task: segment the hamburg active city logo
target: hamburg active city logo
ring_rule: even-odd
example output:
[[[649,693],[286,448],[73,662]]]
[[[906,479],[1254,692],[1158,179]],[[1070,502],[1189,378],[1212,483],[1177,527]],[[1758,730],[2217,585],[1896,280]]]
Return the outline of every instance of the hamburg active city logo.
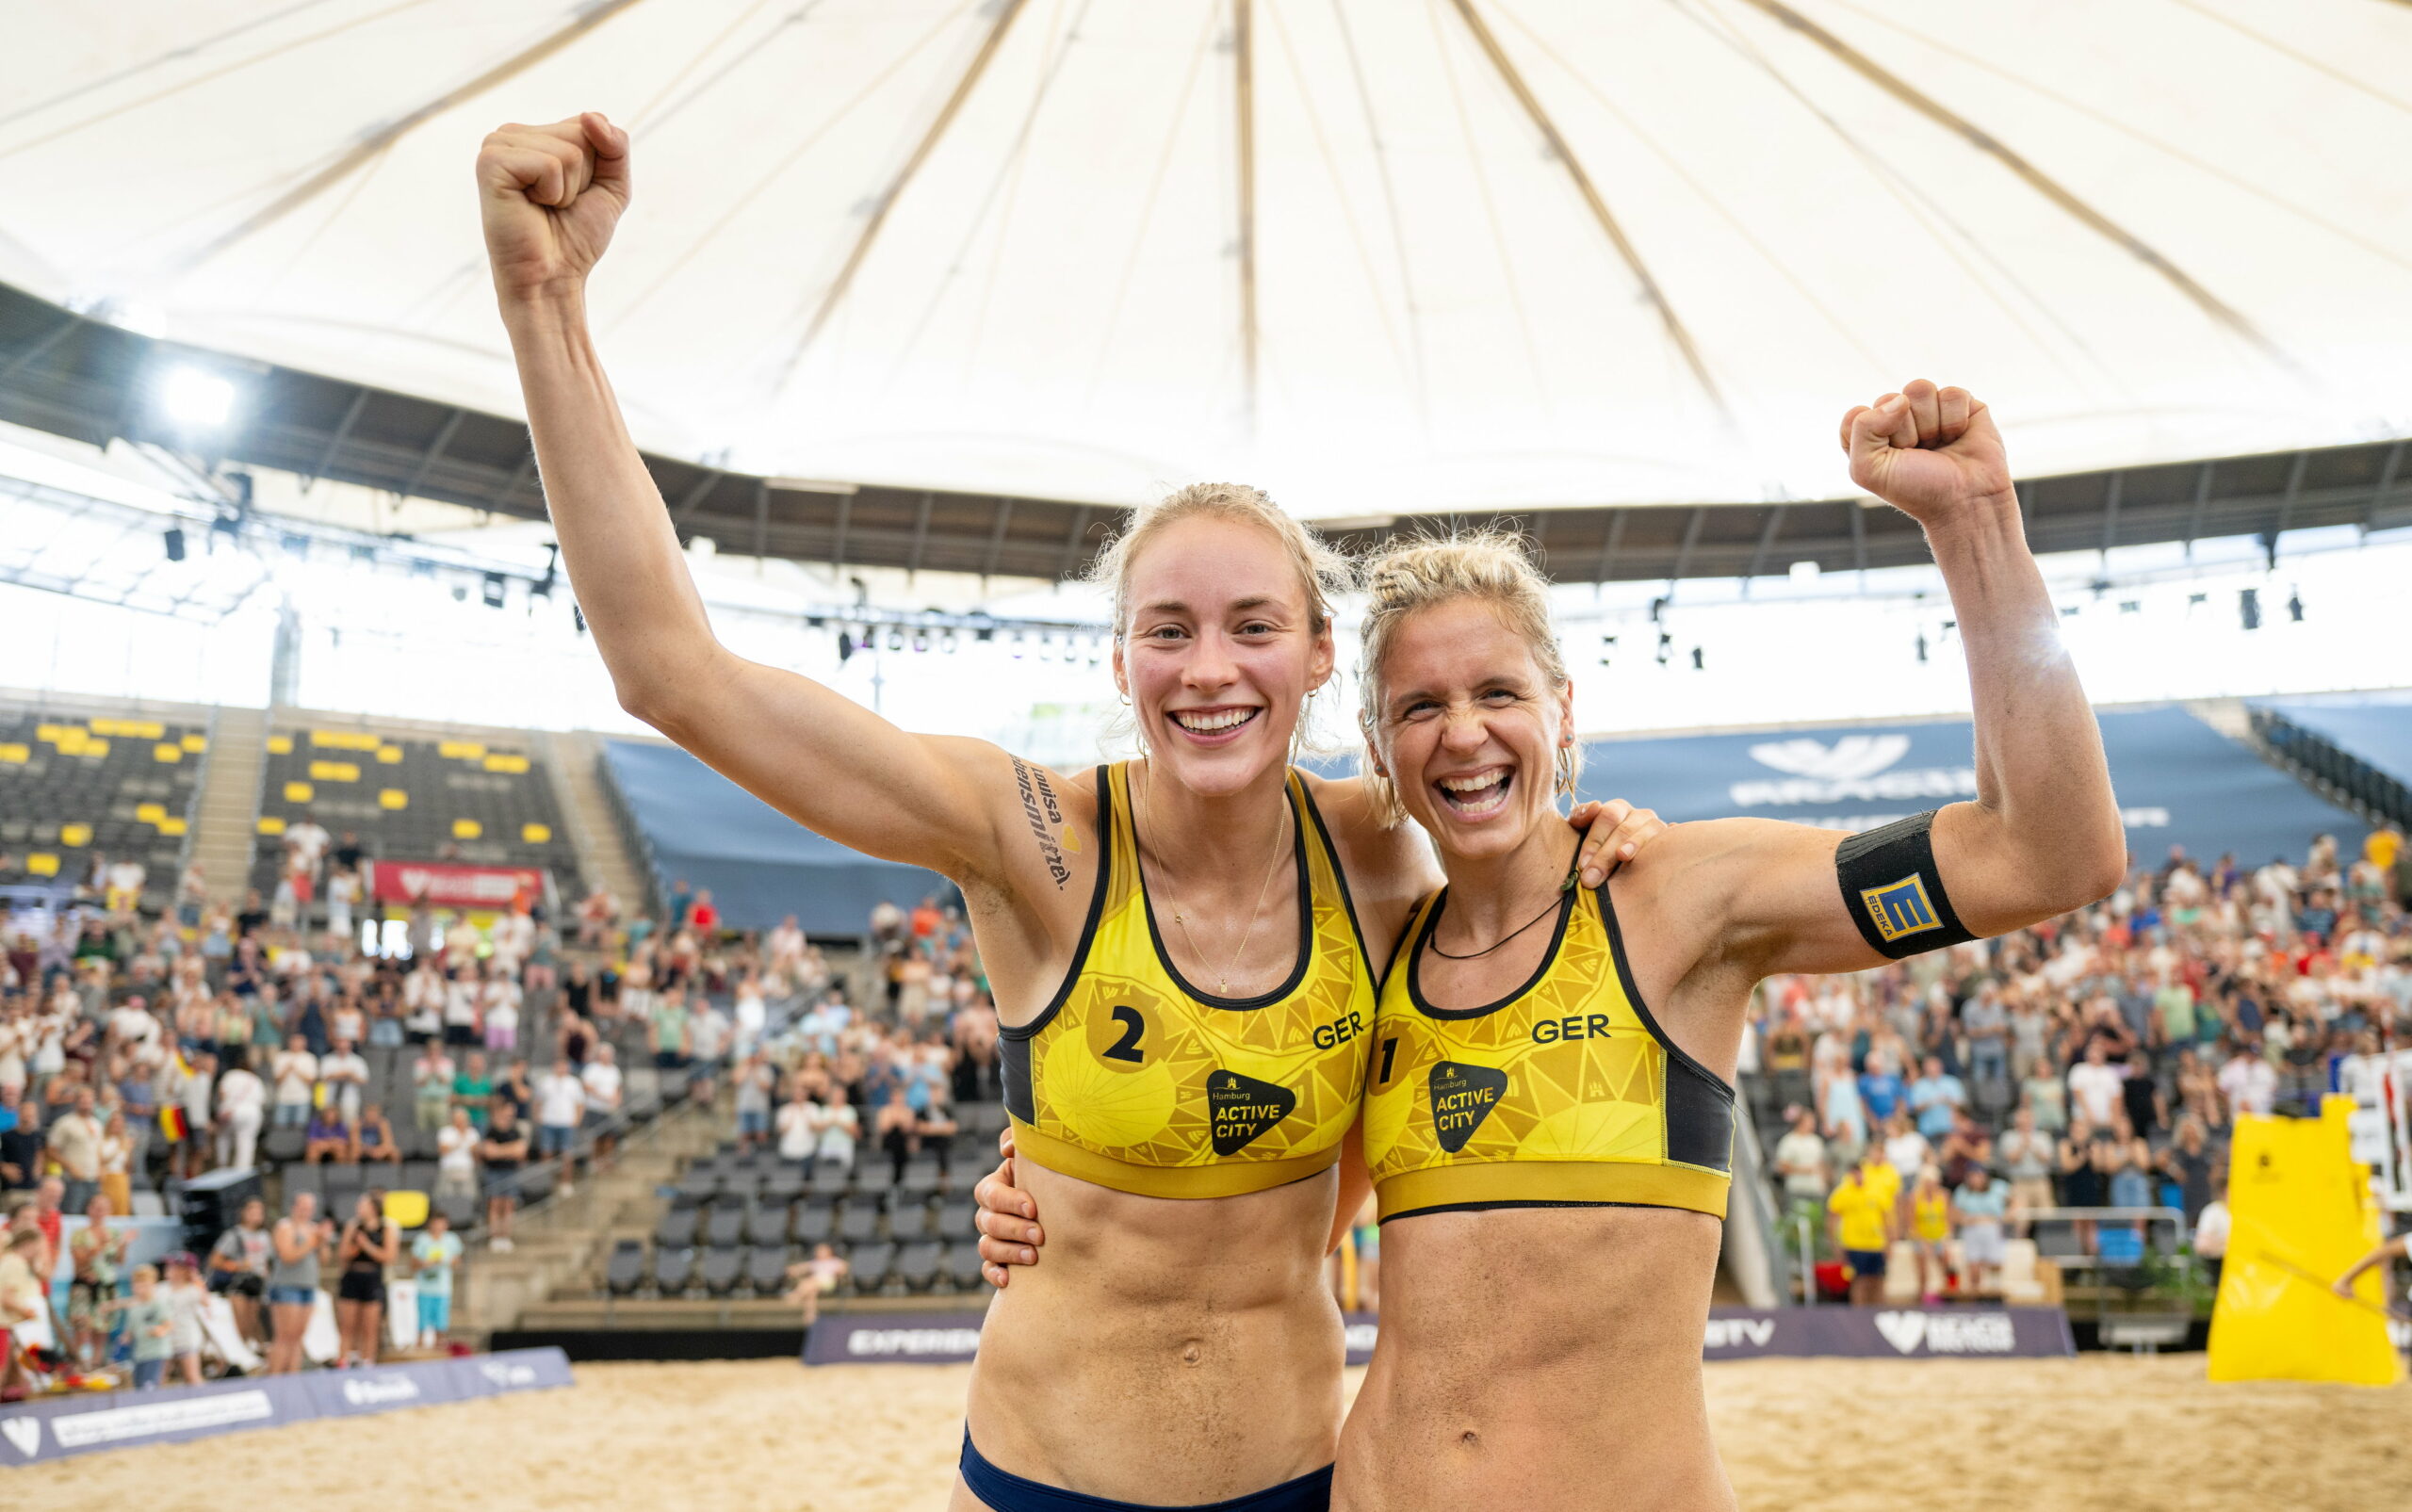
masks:
[[[1904,936],[1942,927],[1919,876],[1915,873],[1889,885],[1861,891],[1863,904],[1882,938],[1888,943]]]

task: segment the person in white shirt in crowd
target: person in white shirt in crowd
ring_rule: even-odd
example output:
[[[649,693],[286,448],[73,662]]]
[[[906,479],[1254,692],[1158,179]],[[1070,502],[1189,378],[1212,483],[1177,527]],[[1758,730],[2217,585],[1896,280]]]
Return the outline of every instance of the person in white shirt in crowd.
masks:
[[[1775,1153],[1776,1173],[1782,1180],[1788,1206],[1800,1209],[1804,1203],[1813,1216],[1821,1211],[1829,1184],[1829,1159],[1825,1142],[1817,1132],[1816,1114],[1801,1108],[1794,1112],[1790,1130],[1778,1141]]]
[[[559,1193],[565,1197],[574,1193],[576,1138],[586,1108],[586,1085],[565,1055],[555,1059],[550,1072],[538,1080],[534,1089],[537,1118],[535,1153],[539,1159],[557,1159],[560,1163]]]
[[[489,962],[479,989],[484,1041],[488,1050],[506,1055],[516,1049],[523,995],[514,975]]]
[[[406,1037],[414,1044],[422,1044],[442,1037],[443,1011],[449,985],[432,956],[420,955],[411,972],[404,978],[401,992]]]
[[[330,1053],[320,1059],[318,1077],[325,1088],[324,1102],[339,1108],[347,1125],[357,1125],[368,1076],[367,1062],[356,1051],[352,1040],[338,1037],[332,1042]]]
[[[814,1160],[820,1132],[823,1126],[822,1106],[805,1094],[799,1079],[790,1084],[790,1099],[779,1108],[775,1116],[776,1149],[780,1161],[803,1166]]]
[[[222,1166],[247,1169],[254,1164],[256,1143],[266,1112],[267,1088],[260,1077],[250,1069],[241,1050],[236,1050],[221,1075],[217,1087],[218,1160]]]
[[[434,1195],[439,1199],[452,1197],[475,1199],[478,1193],[478,1148],[482,1136],[471,1123],[467,1109],[455,1107],[450,1114],[449,1122],[437,1132],[438,1176]]]
[[[842,1089],[833,1085],[824,1096],[818,1117],[815,1159],[851,1169],[854,1164],[859,1142],[860,1123],[858,1113],[846,1099]]]
[[[273,1088],[272,1121],[275,1128],[299,1128],[307,1126],[314,1088],[318,1079],[318,1057],[311,1052],[302,1034],[289,1035],[285,1049],[272,1054],[269,1076]]]
[[[741,1060],[753,1053],[761,1044],[767,1030],[768,1009],[761,980],[756,972],[748,970],[742,974],[733,993],[732,1054]]]
[[[65,1181],[62,1206],[69,1211],[85,1211],[100,1193],[100,1146],[104,1126],[95,1114],[96,1099],[91,1087],[76,1087],[69,1111],[52,1121],[47,1131],[47,1154],[57,1163]]]
[[[444,1043],[458,1049],[481,1045],[481,984],[474,958],[456,962],[448,960],[442,1021]],[[449,958],[451,946],[448,935],[447,954]]]
[[[122,856],[106,865],[103,871],[105,906],[110,915],[129,915],[138,907],[147,878],[147,870],[140,861],[131,856]]]
[[[2072,1112],[2096,1127],[2109,1128],[2123,1100],[2124,1076],[2119,1068],[2109,1064],[2107,1047],[2098,1039],[2088,1046],[2084,1060],[2070,1069],[2066,1077]]]
[[[414,1123],[421,1130],[441,1130],[450,1119],[452,1089],[458,1066],[440,1042],[431,1041],[422,1044],[412,1064]]]
[[[2223,1065],[2216,1078],[2218,1088],[2227,1103],[2232,1116],[2250,1114],[2258,1116],[2270,1116],[2275,1098],[2278,1079],[2274,1066],[2249,1045],[2241,1049]]]
[[[690,1051],[695,1073],[692,1085],[692,1095],[698,1101],[710,1102],[716,1096],[717,1088],[713,1071],[728,1050],[731,1032],[730,1016],[706,997],[691,1007],[689,1019]]]
[[[772,1100],[778,1078],[765,1052],[756,1049],[746,1053],[731,1075],[735,1092],[736,1132],[741,1150],[750,1153],[762,1146],[771,1134]]]
[[[594,1159],[608,1160],[616,1146],[616,1133],[609,1125],[622,1108],[625,1089],[623,1073],[616,1064],[616,1050],[609,1042],[599,1043],[579,1075],[586,1090],[586,1123],[597,1129]]]
[[[354,909],[363,893],[357,872],[337,869],[328,879],[326,886],[327,911],[327,930],[350,942],[354,936]]]
[[[2230,1210],[2225,1200],[2227,1183],[2225,1171],[2214,1176],[2218,1195],[2198,1214],[2192,1237],[2193,1253],[2204,1264],[2215,1293],[2220,1284],[2231,1227]]]

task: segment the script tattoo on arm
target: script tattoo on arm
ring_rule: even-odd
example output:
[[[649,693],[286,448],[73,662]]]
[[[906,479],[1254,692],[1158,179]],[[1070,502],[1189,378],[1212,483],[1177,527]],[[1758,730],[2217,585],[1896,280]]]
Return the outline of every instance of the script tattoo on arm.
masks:
[[[1062,848],[1050,830],[1050,824],[1061,829],[1065,822],[1060,805],[1043,768],[1035,772],[1019,756],[1011,757],[1023,807],[1046,867],[1060,891],[1070,877]]]

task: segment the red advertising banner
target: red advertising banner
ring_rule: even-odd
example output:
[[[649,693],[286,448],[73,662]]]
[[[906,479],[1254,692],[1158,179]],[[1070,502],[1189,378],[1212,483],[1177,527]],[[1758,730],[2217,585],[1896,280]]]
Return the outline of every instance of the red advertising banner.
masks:
[[[430,902],[443,906],[498,910],[508,908],[521,892],[530,903],[544,901],[546,884],[543,871],[534,868],[380,860],[373,864],[372,894],[377,902],[413,903],[423,894]]]

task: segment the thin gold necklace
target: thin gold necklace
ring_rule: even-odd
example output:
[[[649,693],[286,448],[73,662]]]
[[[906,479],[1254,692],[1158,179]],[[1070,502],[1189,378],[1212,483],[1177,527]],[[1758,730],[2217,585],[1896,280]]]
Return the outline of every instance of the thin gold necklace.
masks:
[[[1252,936],[1272,878],[1278,870],[1282,852],[1280,841],[1288,828],[1289,805],[1285,800],[1277,825],[1274,849],[1259,895],[1238,946],[1216,978],[1218,997],[1230,997],[1229,971],[1236,967]],[[1174,902],[1174,919],[1194,956],[1202,963],[1209,959],[1186,926],[1185,912],[1174,900],[1167,900]],[[1153,775],[1151,765],[1147,771],[1147,787],[1145,800],[1150,829],[1156,828],[1152,811]]]

